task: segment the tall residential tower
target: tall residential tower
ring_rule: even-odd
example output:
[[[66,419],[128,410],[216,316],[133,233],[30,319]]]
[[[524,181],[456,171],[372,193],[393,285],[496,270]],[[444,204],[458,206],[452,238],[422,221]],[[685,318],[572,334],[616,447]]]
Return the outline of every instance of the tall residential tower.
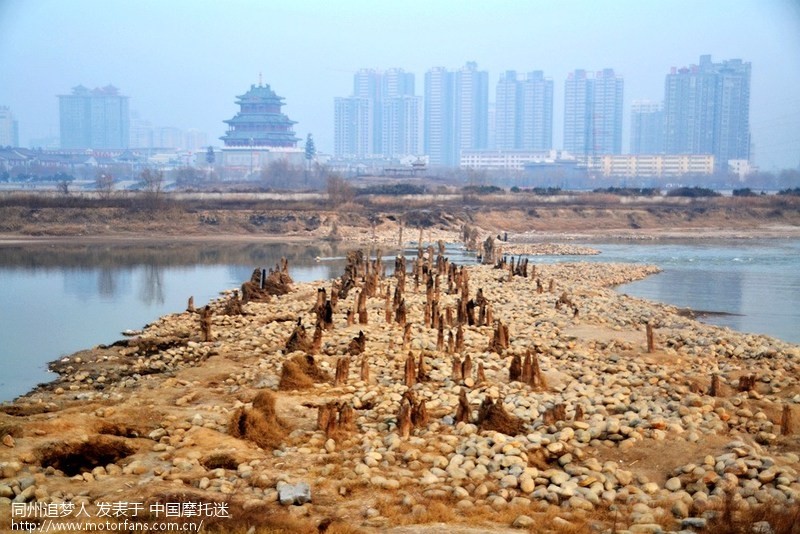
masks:
[[[630,154],[660,154],[664,152],[663,133],[663,107],[661,103],[644,100],[635,100],[631,106],[631,125]]]
[[[496,89],[495,134],[494,148],[502,150],[509,149],[519,149],[537,151],[545,151],[552,149],[553,84],[552,80],[544,77],[542,71],[529,72],[524,79],[518,79],[516,71],[506,71],[501,77]]]
[[[664,120],[665,150],[667,154],[714,154],[716,170],[725,170],[729,160],[750,160],[750,148],[749,108],[751,64],[740,59],[733,59],[713,64],[710,55],[702,55],[698,65],[673,70],[666,76],[665,85]]]
[[[420,154],[420,134],[421,98],[415,96],[414,75],[401,69],[382,71],[375,69],[361,69],[354,74],[353,95],[349,97],[337,97],[334,101],[334,154],[341,158],[356,158],[377,157],[394,158]]]
[[[488,147],[489,127],[488,72],[478,70],[476,62],[468,62],[465,66],[453,73],[442,67],[431,68],[425,75],[425,86],[424,151],[429,157],[430,164],[436,166],[458,166],[461,150],[484,149]]]
[[[8,146],[15,147],[19,147],[18,124],[10,110],[10,108],[6,106],[0,106],[0,147]]]
[[[128,148],[130,134],[128,97],[121,95],[116,87],[110,85],[92,90],[80,85],[73,88],[70,95],[59,95],[60,127],[61,147],[72,149],[113,149]]]
[[[577,70],[569,74],[565,84],[564,149],[577,155],[620,154],[622,149],[622,134],[623,78],[615,74],[614,69],[604,69],[591,76],[584,70]]]

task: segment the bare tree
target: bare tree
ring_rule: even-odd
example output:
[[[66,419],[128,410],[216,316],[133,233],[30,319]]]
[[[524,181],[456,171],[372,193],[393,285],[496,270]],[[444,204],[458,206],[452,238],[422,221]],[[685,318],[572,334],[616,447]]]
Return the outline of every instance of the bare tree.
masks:
[[[154,204],[158,203],[163,188],[164,176],[162,171],[146,168],[139,175],[140,180],[144,186],[144,189],[147,197],[152,200]]]
[[[335,174],[330,174],[327,179],[327,191],[329,200],[334,207],[336,207],[347,202],[352,201],[355,195],[353,188],[345,179],[340,176]]]
[[[99,193],[102,198],[107,199],[111,196],[114,188],[114,176],[108,171],[99,170],[96,175],[95,188]]]
[[[61,194],[68,197],[70,193],[69,188],[71,181],[71,179],[64,178],[57,183],[57,189]]]

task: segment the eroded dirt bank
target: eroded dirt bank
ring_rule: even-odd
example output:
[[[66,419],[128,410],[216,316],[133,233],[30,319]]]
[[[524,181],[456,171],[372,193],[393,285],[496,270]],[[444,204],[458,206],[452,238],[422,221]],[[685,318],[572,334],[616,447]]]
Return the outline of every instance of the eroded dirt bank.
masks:
[[[635,199],[592,194],[549,198],[523,194],[508,194],[482,197],[462,197],[458,195],[393,197],[370,196],[335,205],[323,199],[297,199],[292,195],[277,199],[220,196],[201,200],[164,198],[156,202],[130,197],[108,199],[6,198],[0,204],[0,236],[5,240],[71,238],[180,238],[189,239],[238,238],[346,239],[364,242],[397,242],[402,225],[406,242],[416,240],[421,228],[426,240],[458,237],[465,227],[477,228],[481,234],[508,232],[512,239],[534,240],[554,236],[585,238],[598,237],[630,238],[714,236],[735,237],[762,236],[775,237],[800,235],[800,200],[796,197],[724,197],[701,199],[659,197],[652,199]]]

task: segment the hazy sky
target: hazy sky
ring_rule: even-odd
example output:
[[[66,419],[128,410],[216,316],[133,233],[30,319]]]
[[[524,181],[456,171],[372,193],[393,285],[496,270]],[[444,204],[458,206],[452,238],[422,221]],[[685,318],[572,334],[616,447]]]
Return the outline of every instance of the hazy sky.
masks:
[[[58,134],[58,94],[66,94],[79,83],[91,88],[112,83],[130,98],[130,107],[155,125],[202,129],[216,145],[226,127],[222,121],[236,115],[235,96],[244,93],[262,72],[264,81],[286,100],[285,113],[295,121],[298,138],[313,132],[319,151],[333,151],[333,98],[352,93],[352,74],[361,67],[402,68],[415,74],[417,95],[423,95],[424,72],[435,65],[455,69],[472,60],[489,73],[491,101],[502,70],[541,70],[555,81],[554,146],[562,147],[564,79],[576,67],[592,71],[610,67],[625,78],[625,117],[623,144],[629,145],[629,104],[636,99],[663,100],[664,79],[670,68],[698,64],[700,54],[711,54],[714,62],[737,57],[752,63],[751,120],[755,162],[766,170],[800,165],[800,0],[557,0],[548,1],[518,0],[291,1],[199,0],[0,0],[0,105],[10,106],[19,123],[21,141]]]

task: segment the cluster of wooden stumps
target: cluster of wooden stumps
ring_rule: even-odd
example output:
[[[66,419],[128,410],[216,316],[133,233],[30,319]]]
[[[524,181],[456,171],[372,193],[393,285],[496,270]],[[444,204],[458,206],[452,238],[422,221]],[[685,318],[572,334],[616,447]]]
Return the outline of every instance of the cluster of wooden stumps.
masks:
[[[310,339],[300,317],[285,344],[286,353],[303,352],[304,356],[295,355],[284,362],[279,389],[301,389],[317,382],[328,382],[336,386],[346,386],[350,377],[350,367],[359,356],[360,381],[370,381],[369,360],[366,351],[368,340],[363,331],[349,341],[344,356],[337,357],[334,376],[330,377],[318,367],[314,357],[321,353],[324,333],[334,329],[334,316],[344,314],[348,325],[367,325],[373,319],[368,312],[368,299],[383,299],[383,321],[402,330],[402,347],[391,347],[408,355],[403,362],[402,380],[407,389],[396,414],[397,430],[401,436],[408,437],[413,429],[427,426],[428,416],[425,401],[416,399],[412,387],[417,383],[432,380],[424,351],[414,355],[410,348],[415,325],[411,322],[406,297],[411,283],[416,294],[425,293],[421,327],[437,331],[437,351],[452,356],[450,379],[464,387],[456,417],[457,421],[474,422],[483,428],[514,434],[522,430],[523,422],[505,411],[503,401],[485,397],[474,421],[466,401],[467,388],[487,383],[483,362],[474,365],[471,355],[464,352],[465,328],[492,326],[487,349],[503,355],[510,347],[508,326],[494,317],[491,303],[481,287],[472,295],[467,270],[452,263],[446,258],[444,244],[439,242],[437,252],[433,246],[419,247],[417,257],[410,261],[401,255],[395,259],[393,274],[389,279],[379,251],[374,259],[360,251],[349,253],[343,276],[332,283],[330,290],[319,288],[311,311],[314,318],[314,334]],[[340,402],[329,402],[318,406],[317,427],[329,436],[336,436],[354,429],[354,407]],[[539,364],[537,352],[530,352],[523,358],[517,354],[510,359],[509,378],[540,390],[547,389],[547,384]],[[510,275],[528,277],[536,268],[529,269],[527,260],[512,261],[498,264],[509,269]],[[351,292],[356,292],[352,307],[340,311],[341,304]],[[442,306],[442,293],[455,296],[455,305]]]
[[[781,413],[780,426],[782,435],[789,435],[793,434],[792,411],[790,404],[783,404]],[[739,393],[743,393],[756,390],[756,386],[758,378],[756,374],[744,374],[739,377],[736,389]],[[712,374],[711,381],[707,394],[713,397],[720,397],[725,396],[719,374]]]
[[[282,258],[274,269],[255,268],[249,280],[241,285],[241,298],[239,290],[234,290],[231,295],[223,304],[220,314],[230,316],[245,314],[242,307],[246,302],[268,302],[272,296],[287,294],[291,289],[293,281],[289,274],[288,259]],[[190,295],[187,305],[187,313],[198,313],[201,341],[206,342],[213,341],[212,326],[213,311],[211,307],[207,305],[197,310],[194,305],[194,298]]]
[[[337,358],[333,377],[319,367],[314,357],[322,352],[323,334],[335,328],[334,316],[344,314],[348,325],[367,325],[371,321],[367,299],[383,299],[383,321],[402,330],[402,353],[408,354],[403,362],[402,380],[407,389],[401,400],[396,417],[396,427],[400,437],[407,438],[415,428],[424,428],[428,423],[429,417],[425,401],[416,397],[412,388],[416,383],[430,381],[431,377],[424,350],[416,356],[409,350],[415,325],[410,320],[406,297],[407,286],[412,282],[414,293],[426,293],[421,327],[437,331],[437,351],[451,356],[451,381],[462,385],[454,422],[474,423],[482,430],[490,430],[515,435],[524,430],[524,421],[506,411],[503,397],[496,400],[489,395],[483,396],[475,417],[468,398],[469,388],[487,383],[483,362],[474,365],[471,355],[465,352],[465,327],[492,327],[487,349],[503,356],[510,347],[508,326],[494,317],[491,303],[480,287],[472,298],[468,271],[451,263],[445,256],[444,244],[440,242],[437,256],[433,246],[419,247],[417,258],[410,262],[402,255],[396,258],[392,278],[385,277],[386,267],[379,251],[374,259],[360,251],[348,253],[344,275],[332,283],[330,290],[319,288],[311,310],[314,320],[314,330],[310,340],[300,317],[285,344],[286,354],[301,352],[284,361],[279,389],[294,390],[310,387],[315,383],[332,383],[335,387],[349,384],[351,363],[358,358],[360,381],[370,381],[370,363],[366,351],[368,340],[363,331],[349,341],[344,355]],[[239,314],[244,302],[264,300],[289,288],[288,264],[283,260],[273,271],[255,270],[251,280],[242,285],[242,299],[236,291],[225,305],[225,313]],[[356,430],[354,407],[348,403],[335,401],[312,405],[318,410],[317,428],[334,438]],[[539,353],[535,348],[524,355],[512,354],[508,365],[508,381],[524,383],[534,390],[546,390],[548,385],[539,363]],[[495,268],[508,271],[508,281],[517,276],[535,280],[538,294],[544,292],[544,285],[527,259],[501,258],[495,262]],[[233,431],[245,435],[261,425],[252,423],[261,416],[257,411],[239,411]],[[549,425],[567,418],[565,403],[547,407],[542,416],[544,424]],[[204,340],[211,340],[211,311],[207,305],[199,313]],[[556,309],[567,308],[578,316],[578,308],[565,291],[555,302]],[[791,433],[791,411],[787,404],[783,411],[781,425],[784,434]],[[647,352],[655,352],[654,325],[646,323]],[[739,381],[740,392],[753,389],[756,376],[742,376]],[[455,296],[455,306],[442,306],[442,293]],[[357,292],[348,310],[339,309],[352,290]],[[719,376],[713,375],[710,394],[719,395]],[[583,419],[583,406],[575,407],[574,420]],[[550,279],[547,292],[556,294],[556,281]]]

